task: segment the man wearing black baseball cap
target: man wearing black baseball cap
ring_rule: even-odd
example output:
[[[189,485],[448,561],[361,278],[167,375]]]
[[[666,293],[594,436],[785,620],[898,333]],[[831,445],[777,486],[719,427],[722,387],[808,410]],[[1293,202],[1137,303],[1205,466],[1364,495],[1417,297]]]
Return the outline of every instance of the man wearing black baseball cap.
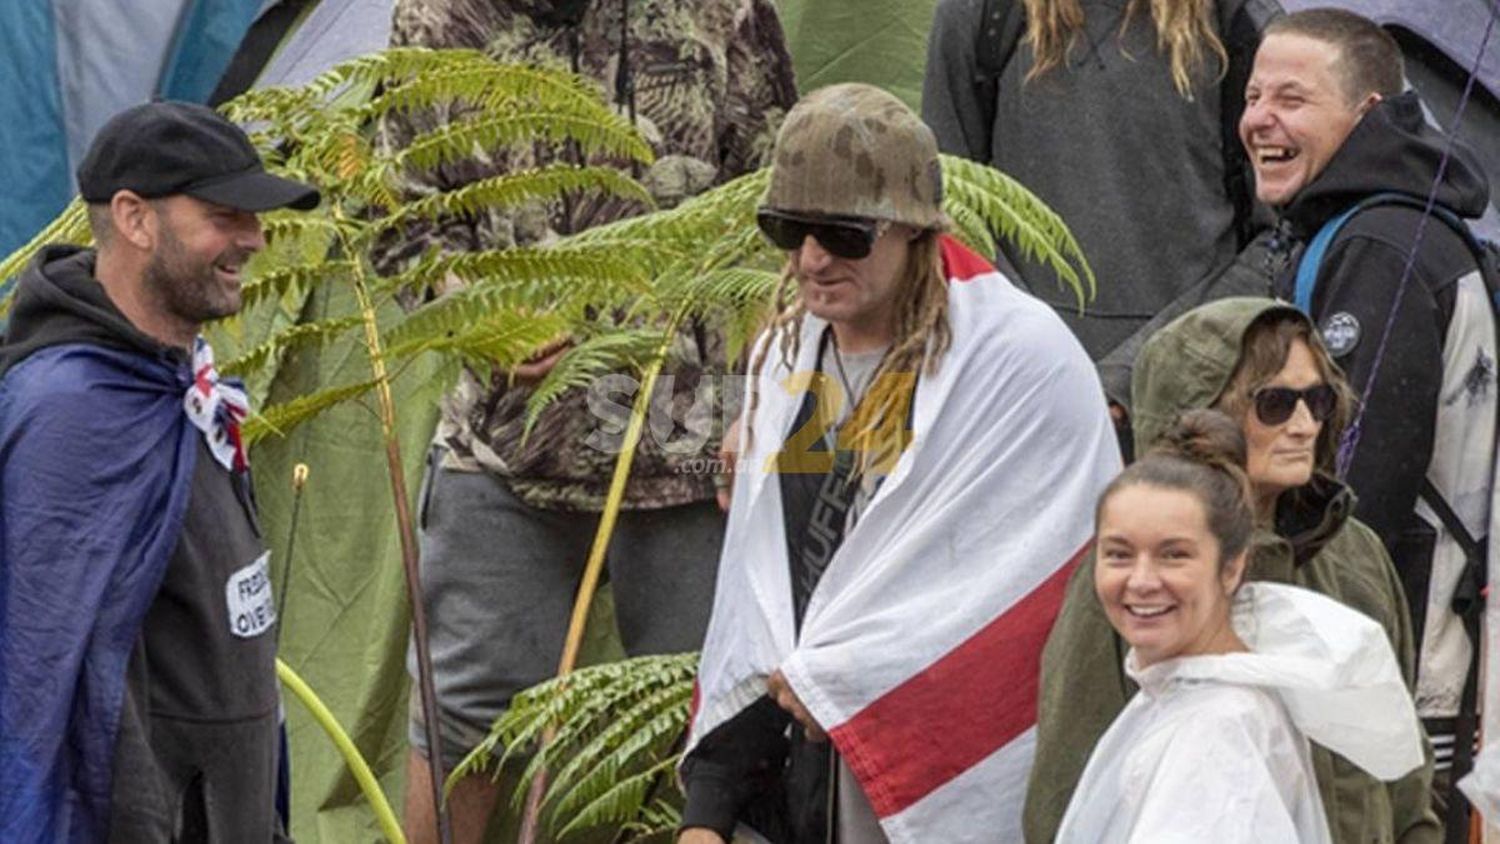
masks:
[[[256,522],[239,426],[249,407],[238,383],[217,377],[210,348],[198,334],[201,324],[239,311],[244,263],[266,244],[256,212],[279,208],[311,209],[320,200],[315,188],[269,174],[243,131],[208,108],[186,103],[156,102],[123,111],[104,126],[77,173],[97,248],[46,246],[20,280],[7,335],[0,344],[0,730],[0,841],[271,841],[283,836],[275,806],[280,759],[275,647],[276,608],[270,587],[269,560]]]

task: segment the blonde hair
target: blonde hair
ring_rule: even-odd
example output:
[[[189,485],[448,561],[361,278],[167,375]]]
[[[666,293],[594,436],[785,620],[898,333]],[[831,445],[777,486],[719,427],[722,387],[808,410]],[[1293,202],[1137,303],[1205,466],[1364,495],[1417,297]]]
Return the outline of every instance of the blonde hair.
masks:
[[[924,230],[911,243],[896,300],[893,341],[877,367],[869,387],[852,412],[844,428],[848,433],[847,442],[858,454],[854,477],[862,477],[873,470],[888,468],[907,443],[906,422],[919,372],[935,373],[952,341],[948,315],[948,284],[942,265],[939,230]],[[800,296],[788,303],[784,295],[793,276],[793,258],[789,256],[763,342],[749,365],[750,378],[759,378],[775,345],[784,367],[792,368],[800,351],[802,322],[808,312]],[[748,453],[753,437],[751,421],[759,401],[758,391],[752,391],[745,417],[745,449]]]
[[[1147,10],[1156,27],[1158,51],[1169,55],[1173,82],[1180,95],[1189,100],[1193,99],[1193,75],[1204,67],[1209,53],[1217,58],[1219,67],[1215,79],[1221,79],[1228,69],[1228,54],[1216,31],[1213,0],[1131,0],[1121,21],[1120,36],[1138,13]],[[1064,64],[1070,48],[1084,27],[1084,14],[1078,0],[1024,0],[1027,19],[1026,42],[1032,46],[1035,58],[1026,80],[1031,81]]]

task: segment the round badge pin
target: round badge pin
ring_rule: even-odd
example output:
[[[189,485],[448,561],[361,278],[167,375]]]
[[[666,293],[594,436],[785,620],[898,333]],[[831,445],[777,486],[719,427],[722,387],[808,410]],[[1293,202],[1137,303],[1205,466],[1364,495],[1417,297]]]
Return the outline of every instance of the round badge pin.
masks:
[[[1338,312],[1327,318],[1321,330],[1323,340],[1331,355],[1338,357],[1348,354],[1358,345],[1363,330],[1358,319],[1348,312]]]

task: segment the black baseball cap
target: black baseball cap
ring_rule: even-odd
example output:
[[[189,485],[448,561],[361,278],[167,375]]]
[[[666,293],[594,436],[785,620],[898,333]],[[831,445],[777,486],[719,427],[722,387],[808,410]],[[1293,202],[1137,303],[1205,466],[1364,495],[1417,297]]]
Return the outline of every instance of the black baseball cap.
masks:
[[[255,213],[285,206],[305,211],[316,207],[321,199],[315,187],[269,174],[244,131],[212,109],[199,104],[170,101],[157,101],[129,108],[112,117],[100,130],[76,173],[81,194],[86,203],[107,203],[118,190],[130,190],[147,199],[182,193],[215,204]]]

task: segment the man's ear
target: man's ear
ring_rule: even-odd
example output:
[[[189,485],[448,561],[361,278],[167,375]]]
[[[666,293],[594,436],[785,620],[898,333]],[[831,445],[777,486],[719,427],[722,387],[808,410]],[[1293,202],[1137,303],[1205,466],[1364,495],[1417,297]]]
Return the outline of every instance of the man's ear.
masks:
[[[1361,118],[1371,109],[1379,103],[1383,101],[1383,96],[1377,92],[1370,92],[1359,105],[1357,110]]]
[[[158,218],[155,210],[147,200],[130,190],[121,190],[116,192],[110,201],[110,215],[115,231],[116,236],[122,238],[138,249],[149,250],[154,247],[157,236]]]

